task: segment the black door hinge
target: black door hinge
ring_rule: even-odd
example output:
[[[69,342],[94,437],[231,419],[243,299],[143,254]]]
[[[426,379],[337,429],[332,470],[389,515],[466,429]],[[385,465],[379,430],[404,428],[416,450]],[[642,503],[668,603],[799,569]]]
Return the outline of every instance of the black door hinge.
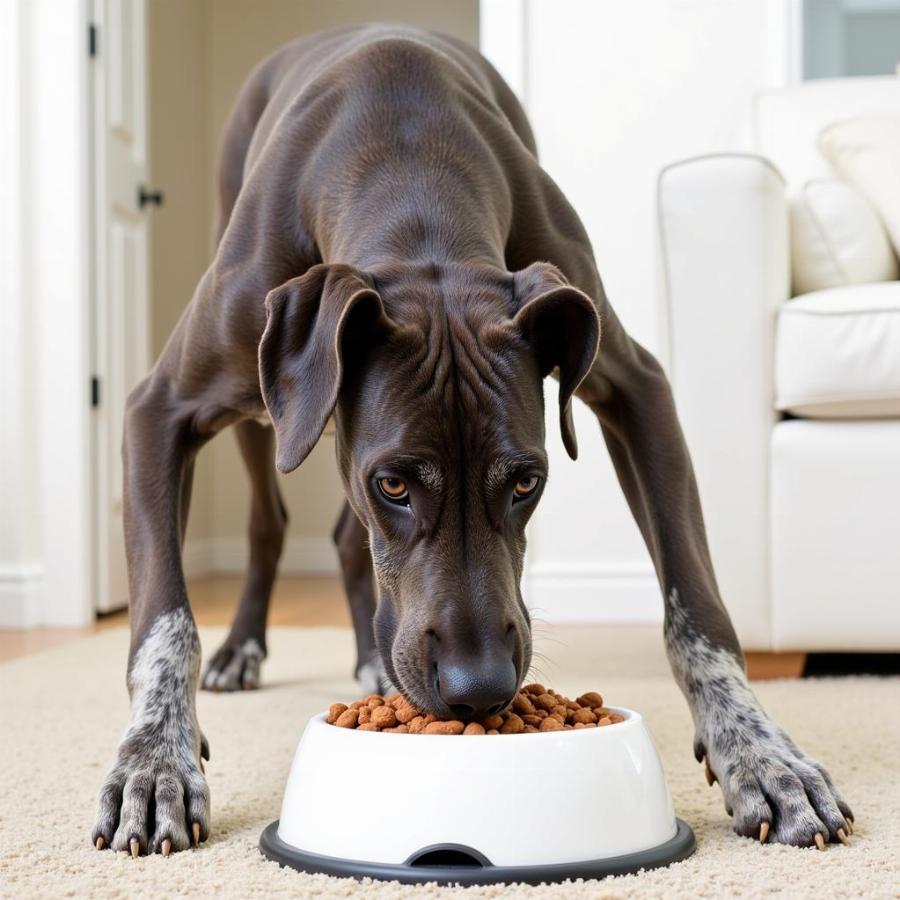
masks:
[[[100,381],[98,376],[92,376],[90,384],[90,403],[92,408],[97,408],[100,404]]]
[[[89,57],[93,58],[97,56],[98,48],[98,31],[97,26],[93,23],[89,23],[88,28],[88,49]]]

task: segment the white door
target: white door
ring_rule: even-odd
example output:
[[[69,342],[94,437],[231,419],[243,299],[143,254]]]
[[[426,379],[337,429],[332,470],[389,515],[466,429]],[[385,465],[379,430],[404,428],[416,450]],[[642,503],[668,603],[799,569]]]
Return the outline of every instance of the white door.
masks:
[[[125,403],[128,393],[149,368],[148,261],[147,142],[146,17],[145,0],[93,0],[93,32],[90,38],[93,56],[94,143],[95,327],[95,546],[95,590],[97,611],[105,612],[126,606],[128,597],[122,521],[122,481],[121,444]]]

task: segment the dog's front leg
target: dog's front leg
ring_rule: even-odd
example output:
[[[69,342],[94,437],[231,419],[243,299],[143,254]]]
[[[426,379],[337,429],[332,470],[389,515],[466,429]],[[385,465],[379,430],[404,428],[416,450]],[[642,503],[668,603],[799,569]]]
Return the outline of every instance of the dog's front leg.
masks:
[[[198,408],[182,399],[172,381],[157,372],[141,384],[129,398],[123,447],[126,545],[129,563],[131,642],[127,682],[131,698],[131,716],[111,771],[102,788],[92,840],[98,848],[108,847],[133,853],[182,850],[207,838],[209,826],[209,791],[202,771],[201,755],[209,757],[194,708],[200,661],[200,644],[188,603],[181,563],[181,543],[189,496],[191,460],[205,437],[196,432]]]
[[[690,705],[696,728],[695,749],[698,761],[705,761],[708,779],[718,780],[738,834],[803,846],[845,839],[853,816],[822,766],[799,750],[781,728],[767,716],[747,683],[740,646],[719,594],[707,545],[696,483],[667,380],[655,359],[627,336],[610,308],[606,305],[600,310],[605,332],[595,367],[578,392],[598,416],[623,489],[650,551],[665,595],[665,631],[668,655],[674,673]]]
[[[667,652],[674,674],[690,706],[695,726],[694,755],[705,767],[706,779],[710,785],[718,781],[736,833],[766,841],[770,834],[779,842],[803,846],[817,845],[821,850],[829,839],[845,841],[851,830],[852,812],[841,797],[824,767],[800,750],[778,724],[768,717],[747,682],[742,657],[729,642],[719,643],[693,614],[678,588],[672,588],[666,602],[665,633]]]

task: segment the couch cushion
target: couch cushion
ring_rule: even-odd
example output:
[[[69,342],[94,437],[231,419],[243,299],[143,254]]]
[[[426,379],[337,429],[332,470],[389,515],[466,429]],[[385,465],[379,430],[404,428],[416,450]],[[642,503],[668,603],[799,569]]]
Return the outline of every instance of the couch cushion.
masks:
[[[823,290],[801,296],[787,303],[779,313],[776,336],[775,373],[776,409],[807,418],[900,418],[900,281]]]
[[[801,294],[841,286],[898,279],[898,264],[883,225],[871,203],[849,183],[839,179],[815,179],[807,182],[792,194],[790,209],[793,294]]]
[[[771,160],[790,186],[800,184],[811,178],[832,177],[836,173],[817,145],[820,132],[832,123],[860,116],[900,115],[900,78],[893,75],[882,76],[808,80],[786,89],[766,90],[755,96],[753,115],[756,151]]]
[[[836,123],[824,130],[820,137],[820,147],[837,171],[867,197],[879,212],[895,250],[900,252],[900,115],[863,117]]]

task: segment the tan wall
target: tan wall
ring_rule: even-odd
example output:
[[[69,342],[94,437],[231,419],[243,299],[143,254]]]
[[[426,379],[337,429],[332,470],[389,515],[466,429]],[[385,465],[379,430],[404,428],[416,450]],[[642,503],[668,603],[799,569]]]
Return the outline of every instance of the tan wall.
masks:
[[[209,261],[210,203],[208,172],[210,152],[208,126],[208,53],[209,41],[206,0],[151,0],[148,11],[148,38],[150,117],[150,183],[165,190],[165,204],[151,213],[150,244],[153,355],[157,357],[191,297],[195,287]],[[212,470],[209,460],[201,460],[196,470],[188,539],[206,536],[209,531]]]
[[[157,353],[177,320],[209,258],[215,164],[224,121],[244,78],[261,59],[295,36],[326,28],[368,21],[400,21],[434,28],[478,44],[478,0],[180,0],[150,0],[151,149],[154,181],[167,192],[167,205],[153,215],[153,263],[154,341]],[[232,434],[220,435],[198,459],[189,538],[234,539],[245,534],[249,505],[247,481]],[[333,438],[324,437],[300,469],[280,481],[291,518],[290,537],[311,541],[328,539],[343,498],[335,463]]]

